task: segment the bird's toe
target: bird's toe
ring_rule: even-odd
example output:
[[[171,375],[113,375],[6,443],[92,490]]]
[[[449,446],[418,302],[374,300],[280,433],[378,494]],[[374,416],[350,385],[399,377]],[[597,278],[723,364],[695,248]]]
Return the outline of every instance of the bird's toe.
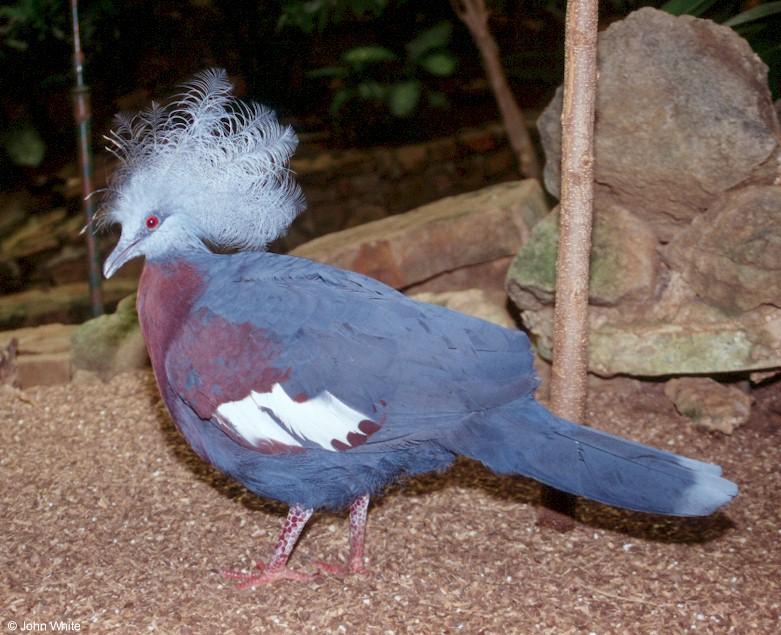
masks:
[[[237,589],[246,589],[283,580],[292,580],[302,582],[312,581],[320,576],[319,571],[312,574],[287,568],[286,566],[270,568],[259,562],[257,566],[258,571],[248,573],[241,571],[225,571],[221,572],[223,577],[239,582],[236,586]]]
[[[338,577],[346,577],[350,575],[368,575],[369,571],[362,561],[351,561],[347,563],[320,561],[316,561],[312,564],[321,572]]]

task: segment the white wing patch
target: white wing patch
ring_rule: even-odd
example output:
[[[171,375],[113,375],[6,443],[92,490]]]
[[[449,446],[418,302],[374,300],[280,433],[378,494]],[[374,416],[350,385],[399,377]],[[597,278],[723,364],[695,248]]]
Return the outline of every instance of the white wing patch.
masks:
[[[379,427],[365,415],[355,410],[326,391],[302,403],[291,399],[280,384],[275,384],[270,392],[262,393],[252,391],[249,396],[237,401],[227,402],[219,406],[216,412],[219,421],[252,446],[278,443],[293,447],[303,447],[296,437],[310,441],[330,451],[349,449],[364,442],[368,436]]]
[[[216,411],[217,419],[252,446],[260,446],[268,442],[275,442],[294,447],[302,447],[300,443],[275,421],[271,414],[261,409],[253,397],[261,395],[253,391],[249,396],[241,400],[221,404]]]

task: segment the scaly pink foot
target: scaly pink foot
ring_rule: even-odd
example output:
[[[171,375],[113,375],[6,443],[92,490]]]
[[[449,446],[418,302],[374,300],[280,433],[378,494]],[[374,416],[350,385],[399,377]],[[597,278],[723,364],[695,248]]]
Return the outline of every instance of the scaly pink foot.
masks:
[[[349,531],[350,553],[347,564],[318,561],[314,563],[318,569],[327,573],[341,577],[353,574],[369,574],[364,564],[364,553],[365,531],[369,501],[369,496],[365,495],[356,499],[350,506],[350,522]]]
[[[257,563],[258,572],[246,573],[235,571],[226,571],[221,574],[229,578],[240,581],[236,588],[244,589],[285,579],[301,581],[309,581],[317,577],[317,574],[309,574],[288,569],[286,565],[290,555],[305,525],[313,513],[313,509],[308,509],[297,505],[291,506],[279,537],[273,554],[268,564]]]

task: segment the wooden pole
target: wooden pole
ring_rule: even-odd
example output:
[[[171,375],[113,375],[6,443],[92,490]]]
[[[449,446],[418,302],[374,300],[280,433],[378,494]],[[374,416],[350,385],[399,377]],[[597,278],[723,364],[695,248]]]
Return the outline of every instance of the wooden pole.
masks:
[[[554,351],[551,381],[551,408],[558,416],[577,422],[583,422],[585,418],[587,391],[589,266],[593,209],[593,145],[597,74],[598,0],[570,0],[567,6],[565,46],[565,69],[562,116],[562,150],[559,243],[557,261],[554,318]],[[572,514],[575,497],[548,489],[545,494],[546,504],[556,511]]]

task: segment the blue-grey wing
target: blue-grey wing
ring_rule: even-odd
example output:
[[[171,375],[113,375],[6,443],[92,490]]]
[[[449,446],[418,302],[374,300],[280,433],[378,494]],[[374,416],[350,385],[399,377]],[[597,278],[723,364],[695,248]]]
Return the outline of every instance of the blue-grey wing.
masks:
[[[354,439],[363,444],[360,432],[367,432],[371,443],[410,438],[436,438],[443,428],[481,411],[500,406],[532,392],[536,386],[529,343],[525,335],[448,309],[414,301],[373,279],[309,261],[287,258],[276,261],[289,266],[260,272],[247,267],[227,285],[215,280],[214,288],[201,299],[215,313],[230,316],[231,322],[249,322],[277,342],[279,354],[275,364],[290,371],[282,383],[285,395],[298,404],[317,399],[323,408],[346,408],[355,414]],[[340,449],[347,442],[336,441]]]

